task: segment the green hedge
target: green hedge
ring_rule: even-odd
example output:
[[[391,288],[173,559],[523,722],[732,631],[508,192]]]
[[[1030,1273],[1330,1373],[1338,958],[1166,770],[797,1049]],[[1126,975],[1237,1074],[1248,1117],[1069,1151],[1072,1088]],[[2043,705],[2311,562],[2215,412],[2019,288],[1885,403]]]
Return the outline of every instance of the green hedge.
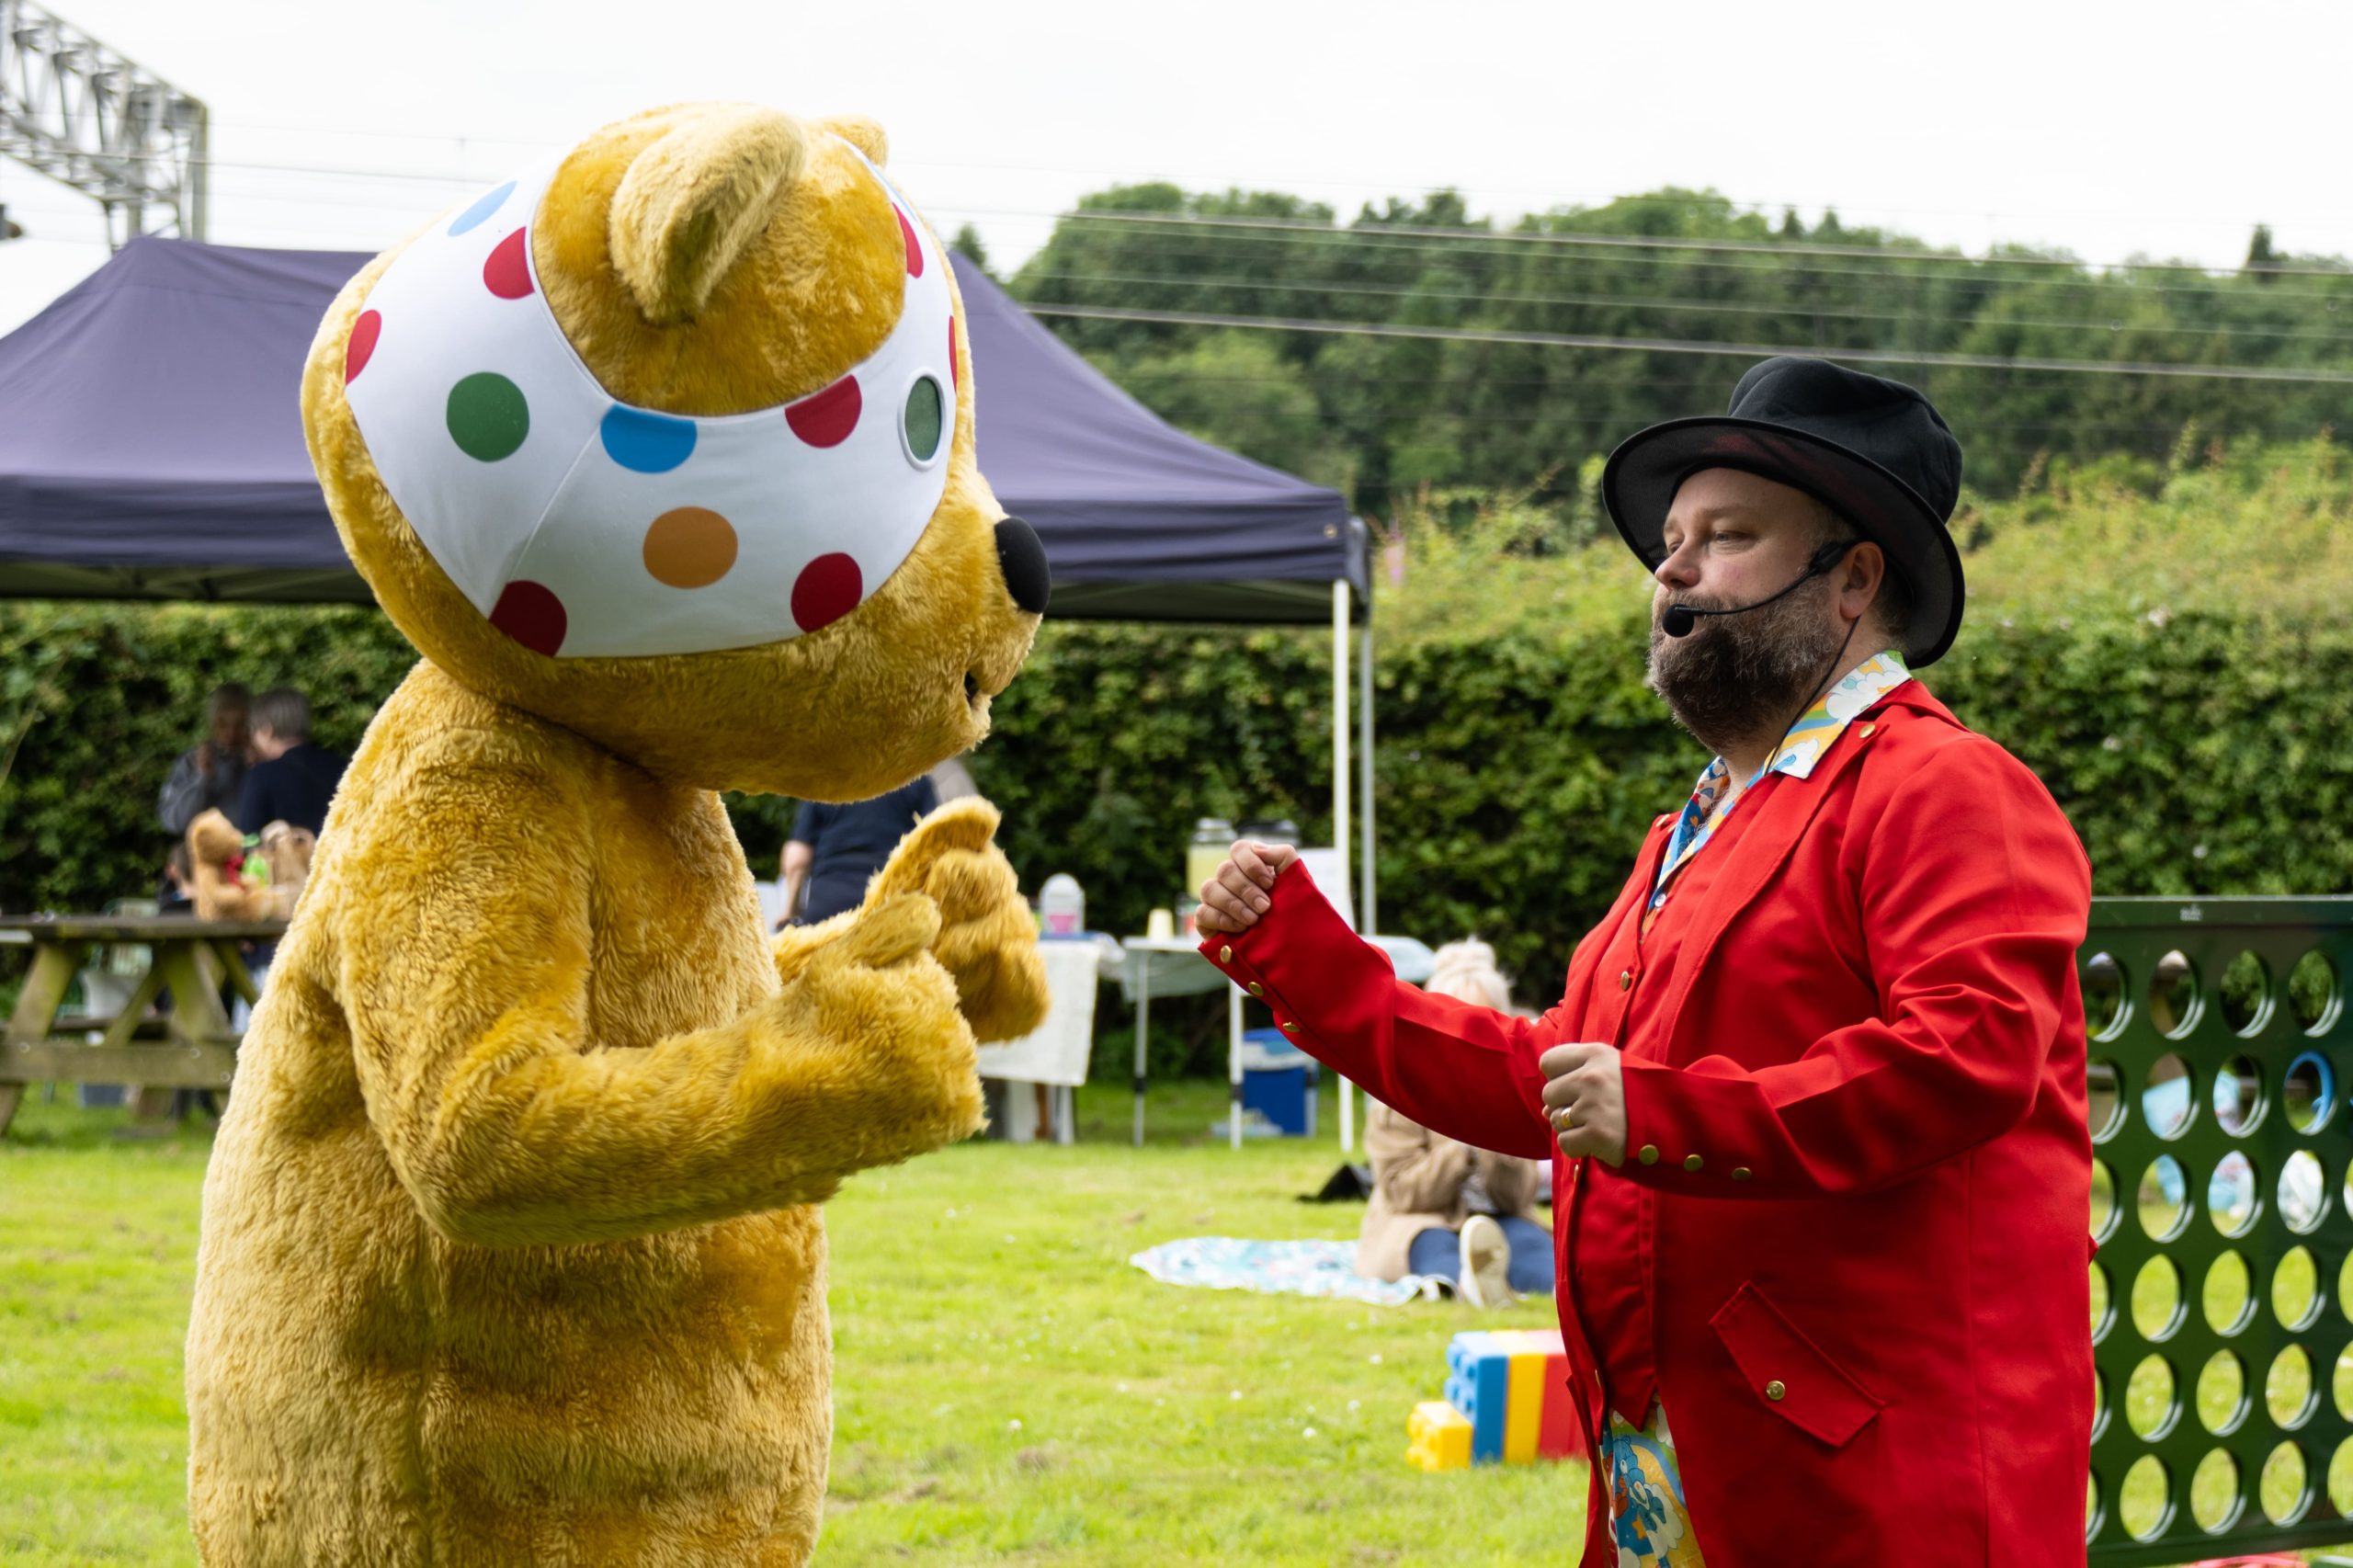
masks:
[[[356,744],[375,709],[415,661],[415,653],[379,612],[351,608],[225,609],[209,607],[21,603],[0,605],[0,755],[16,740],[14,765],[0,782],[0,910],[96,909],[113,897],[153,895],[170,841],[154,816],[157,792],[175,757],[201,738],[203,699],[214,684],[237,679],[258,690],[283,683],[302,688],[313,702],[314,739],[347,751]]]
[[[1925,678],[1967,723],[2003,741],[2044,779],[2086,839],[2101,893],[2344,892],[2353,866],[2353,627],[2259,623],[2194,611],[2166,619],[2019,622],[1985,629]],[[1436,942],[1474,932],[1493,941],[1531,996],[1553,983],[1569,949],[1621,884],[1633,849],[1654,815],[1679,804],[1705,757],[1642,687],[1631,618],[1551,636],[1531,629],[1471,645],[1414,642],[1385,653],[1379,663],[1379,903],[1382,926]],[[1140,929],[1143,909],[1177,891],[1185,831],[1197,812],[1285,812],[1316,835],[1328,833],[1328,670],[1314,640],[1093,632],[1062,639],[1016,685],[1021,697],[975,770],[1009,815],[1006,841],[1029,885],[1052,869],[1070,869],[1089,888],[1090,915],[1109,929]]]
[[[2086,837],[2102,893],[2338,892],[2353,877],[2353,632],[2339,610],[2353,580],[2353,494],[2331,448],[2214,456],[2170,475],[2087,475],[1967,512],[1972,608],[1961,642],[1927,679],[1967,722],[2004,742],[2042,777]],[[1474,931],[1495,942],[1527,998],[1546,996],[1576,937],[1608,903],[1650,818],[1679,803],[1704,758],[1642,687],[1643,581],[1614,543],[1548,557],[1513,555],[1530,533],[1506,501],[1460,528],[1409,534],[1403,585],[1384,582],[1378,660],[1381,924],[1436,943]],[[1195,816],[1291,816],[1314,838],[1328,835],[1329,634],[1050,624],[1029,667],[999,703],[997,733],[972,762],[977,778],[1007,815],[1004,841],[1029,889],[1058,869],[1079,877],[1098,928],[1131,931],[1181,892],[1183,847]],[[0,908],[81,908],[150,888],[166,846],[152,814],[155,789],[214,681],[294,682],[313,694],[322,740],[347,747],[412,657],[373,611],[14,605],[0,608],[0,744],[11,712],[33,716],[0,794]],[[786,801],[733,802],[752,862],[767,873],[788,817]]]

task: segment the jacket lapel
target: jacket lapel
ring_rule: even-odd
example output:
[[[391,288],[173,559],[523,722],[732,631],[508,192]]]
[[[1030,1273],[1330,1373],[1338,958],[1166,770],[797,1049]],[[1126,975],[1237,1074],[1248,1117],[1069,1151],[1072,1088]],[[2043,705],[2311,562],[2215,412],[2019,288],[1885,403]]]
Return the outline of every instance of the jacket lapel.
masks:
[[[1672,992],[1664,1017],[1672,1022],[1682,1017],[1689,992],[1709,963],[1726,928],[1775,879],[1838,780],[1867,751],[1876,722],[1885,722],[1893,709],[1909,709],[1953,722],[1949,712],[1915,679],[1902,686],[1852,721],[1807,778],[1782,776],[1770,779],[1756,817],[1748,822],[1728,847],[1729,858],[1709,889],[1691,937],[1677,962]],[[1671,1038],[1668,1060],[1676,1060]]]

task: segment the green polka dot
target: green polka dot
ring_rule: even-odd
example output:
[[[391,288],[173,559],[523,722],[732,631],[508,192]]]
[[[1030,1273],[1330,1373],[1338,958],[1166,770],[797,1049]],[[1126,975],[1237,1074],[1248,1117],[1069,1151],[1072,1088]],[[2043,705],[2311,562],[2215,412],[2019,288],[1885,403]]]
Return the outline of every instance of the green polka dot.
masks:
[[[909,390],[904,417],[904,426],[908,449],[917,461],[928,462],[938,450],[943,426],[944,401],[938,382],[927,375],[917,379]]]
[[[449,392],[446,414],[448,427],[454,441],[464,453],[484,462],[495,461],[512,454],[523,444],[529,428],[529,406],[522,392],[509,379],[494,372],[481,372],[463,377]]]

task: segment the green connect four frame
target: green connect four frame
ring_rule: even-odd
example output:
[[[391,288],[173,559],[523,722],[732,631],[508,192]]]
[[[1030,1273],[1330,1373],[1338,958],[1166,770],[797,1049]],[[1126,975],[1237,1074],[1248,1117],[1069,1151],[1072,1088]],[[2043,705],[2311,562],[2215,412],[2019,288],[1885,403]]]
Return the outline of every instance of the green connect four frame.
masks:
[[[2096,1565],[2169,1564],[2236,1553],[2353,1541],[2353,1024],[2344,989],[2353,971],[2353,898],[2096,898],[2079,964],[2087,1013],[2093,1143],[2091,1315],[2098,1385],[2086,1512],[2090,1560]]]

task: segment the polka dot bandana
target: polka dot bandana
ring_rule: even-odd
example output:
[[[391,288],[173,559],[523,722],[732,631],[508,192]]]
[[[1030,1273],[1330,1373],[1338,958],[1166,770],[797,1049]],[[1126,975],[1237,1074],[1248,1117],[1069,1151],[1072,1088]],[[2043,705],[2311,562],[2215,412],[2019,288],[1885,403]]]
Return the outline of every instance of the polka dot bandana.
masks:
[[[778,408],[720,417],[681,417],[620,403],[604,391],[564,337],[536,279],[529,229],[556,165],[494,188],[410,245],[376,281],[350,335],[345,364],[348,402],[390,494],[438,565],[497,629],[545,657],[624,657],[700,653],[780,642],[839,619],[881,585],[911,552],[944,494],[958,375],[946,257],[879,170],[858,156],[895,214],[906,266],[902,312],[875,354],[824,389]]]

